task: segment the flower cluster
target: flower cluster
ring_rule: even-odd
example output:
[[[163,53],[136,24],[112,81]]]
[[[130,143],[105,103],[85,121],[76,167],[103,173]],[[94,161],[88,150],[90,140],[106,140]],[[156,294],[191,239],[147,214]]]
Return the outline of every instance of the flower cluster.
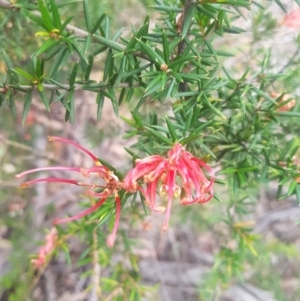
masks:
[[[52,228],[50,232],[47,234],[46,238],[46,242],[39,250],[37,258],[31,260],[31,262],[35,268],[39,268],[43,266],[47,261],[47,257],[52,253],[55,248],[55,245],[58,237],[57,236],[57,232],[56,228]]]
[[[34,179],[26,182],[21,185],[22,188],[41,182],[56,182],[88,187],[86,194],[98,198],[96,204],[84,211],[72,217],[61,219],[55,219],[54,225],[76,220],[91,213],[100,207],[106,200],[109,196],[113,195],[115,199],[115,222],[113,230],[107,239],[107,245],[111,248],[114,244],[119,223],[121,207],[121,202],[118,191],[122,190],[129,193],[133,193],[140,191],[145,198],[146,203],[152,211],[159,212],[166,212],[162,229],[167,230],[170,216],[172,202],[173,198],[179,198],[182,205],[188,205],[196,203],[205,203],[212,199],[213,195],[212,186],[214,182],[214,174],[212,170],[208,165],[185,150],[181,144],[175,143],[172,149],[169,150],[167,158],[158,155],[154,155],[143,159],[136,160],[136,166],[126,174],[124,181],[120,181],[116,175],[107,167],[101,164],[97,157],[86,149],[73,141],[58,137],[49,137],[49,141],[58,141],[72,145],[81,150],[91,157],[94,162],[93,166],[89,168],[60,166],[39,168],[26,171],[15,176],[19,178],[29,174],[41,171],[71,171],[81,173],[85,178],[94,175],[103,180],[104,186],[97,183],[87,183],[65,178],[55,178],[51,177]],[[168,197],[167,207],[157,205],[156,199],[157,192],[163,197]]]
[[[107,244],[110,248],[114,245],[117,229],[119,224],[121,207],[121,201],[117,191],[123,188],[123,183],[119,181],[116,175],[105,166],[102,165],[95,155],[83,147],[72,141],[63,138],[50,136],[52,137],[48,137],[50,141],[58,141],[73,145],[84,152],[92,158],[94,162],[93,166],[89,168],[75,167],[66,167],[62,166],[38,168],[26,171],[15,176],[20,178],[28,174],[43,171],[72,171],[81,173],[85,177],[92,175],[96,176],[104,180],[105,185],[101,185],[93,183],[86,183],[66,178],[55,178],[51,177],[34,179],[24,183],[19,187],[24,188],[40,182],[54,182],[71,184],[79,186],[89,187],[85,194],[100,199],[92,207],[72,217],[61,219],[55,219],[54,225],[69,222],[83,217],[93,212],[103,204],[110,195],[115,196],[116,208],[116,215],[114,227],[112,232],[107,239]]]
[[[212,199],[213,195],[212,186],[214,182],[214,174],[212,170],[208,165],[185,150],[181,144],[176,143],[168,153],[168,158],[157,155],[151,156],[147,158],[136,161],[136,166],[126,176],[124,182],[124,188],[128,191],[134,192],[138,190],[144,195],[147,205],[154,211],[162,212],[166,211],[165,218],[162,229],[167,231],[173,197],[174,198],[180,198],[181,205],[188,205],[196,203],[205,203]],[[166,196],[168,199],[167,208],[156,205],[156,193],[157,189],[162,197]],[[138,183],[141,179],[146,185],[146,190]],[[203,170],[204,170],[210,175],[208,179]]]

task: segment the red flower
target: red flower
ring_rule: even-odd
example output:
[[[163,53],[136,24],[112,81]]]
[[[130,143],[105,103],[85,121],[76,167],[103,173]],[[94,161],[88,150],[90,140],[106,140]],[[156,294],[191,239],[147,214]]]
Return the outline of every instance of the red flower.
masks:
[[[189,205],[195,203],[205,203],[212,199],[213,195],[212,186],[214,182],[214,173],[210,167],[201,160],[193,156],[191,153],[187,152],[181,144],[176,143],[168,153],[168,158],[164,158],[158,155],[151,156],[147,158],[136,161],[136,165],[126,176],[124,180],[124,187],[127,191],[132,192],[139,190],[144,195],[147,205],[154,211],[162,212],[166,210],[165,218],[162,229],[167,231],[173,197],[174,198],[180,198],[181,205]],[[158,187],[160,196],[167,196],[168,200],[167,208],[156,205],[156,192]],[[138,182],[142,179],[146,185],[146,191]],[[203,170],[209,174],[210,178],[208,179]]]
[[[66,167],[60,166],[39,168],[26,171],[15,176],[18,178],[25,176],[25,175],[41,171],[49,171],[53,170],[58,171],[73,171],[81,173],[84,177],[88,177],[91,175],[95,175],[105,181],[105,185],[101,185],[93,183],[86,183],[66,178],[54,178],[50,177],[46,178],[40,178],[28,181],[24,183],[19,187],[26,188],[27,186],[41,182],[55,182],[71,184],[81,186],[89,187],[91,189],[86,191],[86,194],[92,196],[99,198],[97,203],[88,209],[72,217],[61,219],[55,219],[54,225],[76,220],[90,214],[102,205],[110,195],[114,195],[116,203],[116,215],[114,227],[112,232],[107,239],[107,244],[110,248],[114,245],[117,229],[119,224],[121,207],[121,202],[117,192],[123,188],[123,183],[119,181],[116,175],[105,166],[101,165],[96,156],[83,147],[74,142],[73,141],[58,137],[48,137],[50,141],[59,141],[73,145],[87,154],[94,160],[94,166],[89,168],[73,167]],[[102,192],[94,191],[97,190],[102,190]]]

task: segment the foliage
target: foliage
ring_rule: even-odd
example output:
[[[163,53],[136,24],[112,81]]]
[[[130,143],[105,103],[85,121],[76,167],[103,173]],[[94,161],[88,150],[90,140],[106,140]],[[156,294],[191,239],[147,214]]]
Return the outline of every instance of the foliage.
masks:
[[[37,95],[48,112],[55,103],[60,103],[65,113],[65,121],[76,124],[76,110],[75,95],[78,90],[93,91],[97,106],[96,119],[101,122],[104,103],[109,101],[117,118],[121,106],[130,111],[130,116],[120,116],[127,126],[124,138],[135,138],[134,143],[126,149],[135,165],[137,158],[159,155],[165,156],[175,143],[179,143],[203,163],[212,166],[217,172],[214,187],[214,202],[220,202],[226,213],[216,222],[223,223],[228,231],[226,237],[235,241],[235,247],[231,247],[225,242],[221,245],[207,285],[209,293],[213,293],[212,287],[220,284],[224,287],[234,279],[242,279],[246,263],[257,264],[261,255],[267,252],[269,245],[261,242],[261,237],[253,233],[253,224],[249,223],[250,208],[257,200],[254,190],[271,183],[276,183],[278,201],[294,195],[300,205],[300,187],[299,138],[296,134],[299,129],[300,104],[293,92],[297,86],[298,69],[294,67],[300,60],[298,49],[285,64],[278,65],[278,60],[271,50],[264,47],[263,40],[276,31],[276,19],[266,8],[267,2],[236,0],[193,1],[165,0],[145,1],[160,16],[153,29],[150,15],[144,16],[141,26],[131,25],[129,34],[122,28],[112,29],[109,14],[113,15],[113,10],[96,10],[89,0],[82,0],[83,23],[74,18],[78,4],[73,1],[38,0],[34,2],[20,0],[6,6],[8,13],[3,22],[7,29],[9,19],[14,17],[13,32],[18,35],[23,25],[28,36],[17,46],[12,38],[5,45],[2,56],[6,69],[5,76],[0,85],[0,104],[5,110],[8,106],[16,119],[18,103],[23,105],[21,123],[25,123],[31,108],[32,99]],[[111,278],[102,281],[109,294],[123,281],[122,291],[128,300],[141,300],[145,289],[137,284],[139,280],[136,260],[130,252],[130,243],[124,243],[124,252],[132,261],[128,272],[120,264],[112,269]],[[92,247],[95,242],[94,227],[89,218],[85,218],[60,231],[60,246],[67,252],[64,238],[70,234],[86,237],[87,250],[79,262],[86,264],[92,262]],[[244,37],[247,31],[242,19],[250,20],[251,9],[253,15],[249,56],[249,60],[236,66],[227,62],[243,51],[225,43],[219,48],[218,43],[231,36]],[[91,218],[101,225],[114,215],[115,204],[110,201],[106,204]],[[103,250],[103,238],[97,231],[97,249],[100,255],[99,261],[102,266],[108,264],[113,251]],[[129,194],[123,191],[122,207],[127,200],[134,204],[140,193],[133,189]],[[30,41],[27,57],[19,48]],[[285,4],[277,0],[273,2],[286,14]],[[95,80],[92,75],[101,68],[102,80]],[[118,174],[118,170],[100,159],[103,165]],[[227,191],[224,197],[221,192],[225,184]],[[126,285],[136,288],[130,293]],[[294,41],[299,49],[299,36]],[[293,248],[287,249],[283,253],[287,253]],[[98,64],[99,57],[103,63]]]

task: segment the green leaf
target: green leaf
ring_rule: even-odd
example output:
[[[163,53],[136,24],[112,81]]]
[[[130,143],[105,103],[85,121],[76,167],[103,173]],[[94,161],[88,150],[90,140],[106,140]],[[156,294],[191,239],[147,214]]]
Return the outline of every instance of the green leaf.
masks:
[[[93,28],[92,28],[90,32],[91,34],[95,34],[99,27],[103,21],[107,16],[105,13],[104,14],[103,13],[97,21]]]
[[[213,105],[211,103],[204,94],[203,96],[203,100],[207,105],[213,112],[224,120],[227,120],[225,116],[222,114],[220,110],[219,110]]]
[[[38,91],[39,94],[42,99],[43,102],[48,112],[50,112],[50,107],[49,102],[46,96],[44,91]]]
[[[212,53],[216,61],[218,61],[218,56],[214,48],[209,41],[205,39],[204,41],[208,48],[211,53],[211,55]]]
[[[69,83],[71,88],[72,87],[73,87],[75,83],[76,79],[77,72],[78,68],[78,63],[74,63],[76,64],[74,65],[71,73]]]
[[[288,191],[288,196],[290,196],[295,193],[295,190],[298,185],[298,183],[294,180],[293,180],[290,185]]]
[[[103,91],[103,94],[111,100],[113,108],[115,115],[116,116],[118,116],[118,106],[113,87],[109,86],[111,87],[108,87],[108,91]]]
[[[126,93],[126,88],[122,88],[119,96],[118,105],[119,106],[122,104]]]
[[[191,61],[196,59],[196,57],[191,55],[186,55],[182,56],[179,56],[181,57],[177,58],[169,64],[168,65],[170,69],[174,68],[178,66],[181,66],[186,63],[190,63]],[[178,70],[177,68],[176,70]]]
[[[53,21],[54,26],[58,29],[61,29],[62,24],[61,21],[57,5],[56,6],[55,0],[50,0],[51,9],[52,13]]]
[[[66,26],[70,23],[73,18],[73,16],[69,17],[65,20],[60,29],[61,33],[65,30]]]
[[[71,123],[74,124],[75,120],[75,100],[74,98],[75,90],[73,89],[72,88],[68,94],[67,99],[66,98],[68,105],[69,103],[69,109],[70,115],[69,115]]]
[[[159,87],[161,87],[162,76],[162,72],[161,72],[155,77],[154,77],[148,85],[146,89],[145,90],[144,97],[149,95],[158,90]]]
[[[86,57],[88,53],[88,52],[90,49],[92,41],[92,35],[89,34],[86,39],[86,41],[84,45],[84,53]]]
[[[226,5],[240,6],[245,7],[249,7],[251,2],[249,4],[249,1],[237,0],[216,0],[215,3],[219,3],[224,5],[228,4]]]
[[[112,171],[113,171],[116,176],[117,176],[119,180],[123,180],[124,176],[118,171],[119,170],[115,168],[110,164],[106,161],[100,158],[98,158],[99,162],[103,165],[107,167]]]
[[[162,34],[163,40],[163,47],[164,59],[167,65],[169,66],[170,62],[170,55],[169,46],[169,42],[166,35],[165,31],[163,30]]]
[[[61,101],[63,103],[66,101],[63,99],[67,94],[69,92],[65,91],[61,93],[58,91],[55,92],[59,95],[58,96],[54,101],[55,104],[56,102]]]
[[[161,74],[161,85],[160,90],[163,90],[165,87],[168,79],[167,74],[164,70]]]
[[[167,145],[173,145],[173,142],[168,139],[168,138],[161,134],[156,130],[153,129],[149,127],[143,127],[146,129],[155,137],[161,142],[163,142]]]
[[[105,65],[103,73],[103,79],[104,83],[111,75],[112,77],[114,66],[114,59],[112,49],[109,49],[105,62]]]
[[[85,73],[84,78],[85,76],[85,81],[89,81],[88,80],[90,76],[91,71],[92,71],[94,61],[94,57],[91,53],[91,55],[89,55],[88,59],[88,63]]]
[[[159,65],[159,67],[163,64],[165,64],[164,59],[157,53],[147,44],[142,41],[143,40],[138,39],[137,40],[139,44],[142,49],[143,52],[155,63]]]
[[[44,76],[44,58],[40,59],[42,58],[37,58],[36,61],[35,73],[37,78],[40,79],[42,79]]]
[[[87,31],[89,32],[93,29],[92,26],[91,21],[91,17],[90,17],[91,15],[88,8],[88,0],[83,0],[84,16],[86,24]]]
[[[173,76],[179,83],[183,82],[183,79],[179,73],[171,72],[169,72],[169,75]]]
[[[176,91],[176,89],[174,89],[176,81],[176,80],[177,79],[173,78],[170,85],[169,86],[166,96],[165,97],[167,102],[169,98],[169,97],[174,95]]]
[[[49,28],[46,27],[42,18],[34,14],[29,11],[25,10],[27,9],[22,9],[22,13],[23,13],[37,24],[43,28],[47,31],[52,31],[47,29]]]
[[[25,122],[27,118],[28,112],[29,112],[32,100],[32,91],[28,91],[25,97],[25,98],[23,110],[22,117],[22,124],[24,127]]]
[[[57,81],[52,78],[47,79],[50,81],[48,82],[50,82],[65,90],[68,90],[69,86],[67,86]]]
[[[191,4],[186,14],[184,23],[182,29],[181,34],[182,40],[184,40],[190,30],[193,20],[194,9],[194,5],[192,4]]]
[[[173,142],[177,141],[178,139],[178,137],[177,137],[175,129],[173,125],[168,117],[166,117],[166,121],[169,131],[170,134],[173,140]]]
[[[13,69],[13,65],[10,59],[4,50],[3,51],[3,56],[8,69],[10,70]]]
[[[83,49],[82,48],[80,44],[79,44],[74,40],[73,39],[72,43],[71,43],[74,48],[76,52],[83,61],[88,64],[88,61]]]
[[[275,1],[280,8],[286,13],[287,13],[287,11],[285,5],[279,0],[275,0]]]
[[[55,59],[51,65],[51,67],[48,73],[49,78],[53,78],[55,75],[61,68],[63,64],[68,58],[70,54],[69,53],[67,48],[63,47],[62,47],[59,52]]]
[[[100,89],[100,91],[97,95],[96,101],[97,105],[97,121],[99,121],[101,119],[104,102],[104,98],[105,100],[103,92]]]
[[[35,80],[35,77],[31,75],[25,71],[21,69],[16,67],[17,68],[12,69],[12,71],[21,76],[31,81],[31,82]]]
[[[105,25],[104,32],[104,37],[108,39],[109,39],[110,26],[109,25],[109,19],[107,15],[105,18],[104,27]]]
[[[46,51],[51,49],[59,44],[60,44],[60,42],[51,38],[49,40],[45,41],[42,45],[36,52],[36,53],[33,55],[38,56]]]
[[[120,83],[122,79],[124,74],[125,74],[125,69],[127,62],[127,56],[125,55],[123,55],[120,65],[120,67],[118,71],[117,76],[114,83],[114,86],[117,87]]]
[[[44,90],[44,86],[43,86],[42,82],[39,82],[37,85],[37,87],[38,91],[42,92]]]
[[[190,135],[189,137],[181,139],[179,139],[180,144],[185,145],[186,145],[193,141],[198,140],[202,135],[203,137],[203,133],[198,133],[200,134]]]
[[[48,10],[48,9],[45,4],[44,0],[37,0],[39,11],[41,12],[43,23],[44,21],[44,27],[48,30],[46,31],[51,32],[54,28],[52,21],[52,19]]]
[[[287,111],[285,112],[275,112],[275,114],[283,117],[300,117],[300,111],[299,113],[297,112],[293,112]]]
[[[119,44],[108,39],[101,36],[95,35],[94,34],[94,39],[95,39],[102,44],[110,48],[119,52],[123,52],[124,51],[123,47]]]
[[[142,38],[148,34],[149,28],[149,16],[147,15],[145,19],[144,24],[140,29],[139,31],[134,34],[128,43],[126,49],[126,53],[128,53],[132,51],[135,51],[134,46],[136,45],[137,41],[138,38]]]
[[[9,101],[9,106],[12,112],[13,119],[16,120],[16,109],[15,100],[11,92],[9,91],[6,96],[8,97]]]

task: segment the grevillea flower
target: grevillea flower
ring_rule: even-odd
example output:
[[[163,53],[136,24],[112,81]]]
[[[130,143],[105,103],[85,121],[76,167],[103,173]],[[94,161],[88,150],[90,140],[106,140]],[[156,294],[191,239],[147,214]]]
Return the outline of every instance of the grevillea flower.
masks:
[[[55,245],[58,237],[57,236],[57,232],[56,228],[52,228],[50,232],[47,234],[46,239],[46,243],[42,246],[40,247],[37,258],[31,260],[31,262],[35,268],[39,268],[44,265],[47,261],[47,257],[52,253],[55,248]]]
[[[168,153],[167,159],[159,155],[155,155],[142,159],[136,160],[136,165],[126,176],[124,180],[124,188],[128,191],[132,192],[139,191],[144,195],[146,204],[154,211],[161,212],[166,211],[165,217],[162,229],[167,231],[173,197],[174,198],[180,198],[181,205],[188,205],[196,203],[205,203],[212,199],[213,195],[212,186],[214,182],[214,173],[208,165],[185,150],[181,144],[176,143]],[[156,195],[157,189],[162,197],[166,196],[168,199],[167,208],[156,205]],[[145,190],[142,185],[139,183],[141,179],[147,185]],[[210,176],[208,179],[204,171]]]
[[[107,245],[111,248],[114,244],[115,240],[120,218],[121,204],[120,198],[118,194],[118,190],[123,189],[123,183],[119,181],[116,175],[105,166],[100,163],[96,156],[86,149],[73,141],[58,137],[48,137],[50,141],[58,141],[73,145],[84,152],[92,158],[94,162],[93,166],[89,168],[75,167],[66,167],[62,166],[38,168],[26,171],[15,176],[19,178],[29,174],[41,171],[72,171],[81,173],[84,177],[88,177],[91,175],[95,175],[103,180],[105,184],[103,185],[92,183],[86,183],[66,178],[55,178],[51,177],[43,178],[39,178],[25,182],[19,187],[24,188],[40,182],[52,182],[65,183],[79,186],[90,187],[85,193],[87,195],[95,197],[99,199],[96,204],[84,211],[74,216],[67,218],[54,220],[54,225],[73,221],[83,217],[93,212],[103,204],[110,195],[115,196],[116,214],[114,227],[112,232],[107,239]]]

